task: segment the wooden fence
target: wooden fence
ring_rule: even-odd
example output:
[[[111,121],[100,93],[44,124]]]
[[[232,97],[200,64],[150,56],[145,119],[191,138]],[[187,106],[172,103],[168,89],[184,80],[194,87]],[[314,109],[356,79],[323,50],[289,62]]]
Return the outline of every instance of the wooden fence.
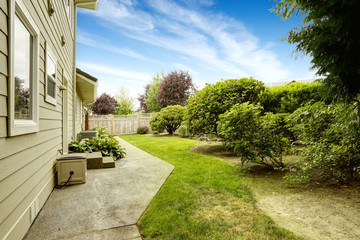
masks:
[[[131,115],[89,115],[89,129],[92,129],[96,127],[105,127],[109,129],[112,136],[113,135],[134,134],[137,132],[137,128],[141,126],[146,126],[150,128],[150,122],[152,115],[151,113],[139,113]]]

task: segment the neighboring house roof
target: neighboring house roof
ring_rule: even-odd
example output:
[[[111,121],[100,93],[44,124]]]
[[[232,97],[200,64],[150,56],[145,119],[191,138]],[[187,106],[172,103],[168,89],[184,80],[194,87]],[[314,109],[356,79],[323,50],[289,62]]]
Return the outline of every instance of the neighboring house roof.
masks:
[[[76,68],[76,86],[77,94],[81,97],[84,102],[93,102],[96,100],[98,83],[97,78],[94,77],[78,68]]]
[[[97,10],[97,8],[98,0],[75,0],[75,4],[80,8],[84,8],[93,10]]]

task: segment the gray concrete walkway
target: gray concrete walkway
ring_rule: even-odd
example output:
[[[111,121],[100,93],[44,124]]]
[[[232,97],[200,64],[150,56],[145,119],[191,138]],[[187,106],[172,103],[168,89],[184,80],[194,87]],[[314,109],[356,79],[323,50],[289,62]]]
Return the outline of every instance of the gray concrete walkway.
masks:
[[[88,170],[87,179],[86,184],[74,185],[60,189],[55,189],[46,203],[27,235],[26,240],[56,239],[83,240],[89,239],[94,240],[106,239],[110,240],[135,239],[141,239],[141,237],[136,224],[174,168],[173,166],[143,151],[120,139],[119,140],[122,146],[126,148],[127,156],[123,159],[116,161],[116,168]]]

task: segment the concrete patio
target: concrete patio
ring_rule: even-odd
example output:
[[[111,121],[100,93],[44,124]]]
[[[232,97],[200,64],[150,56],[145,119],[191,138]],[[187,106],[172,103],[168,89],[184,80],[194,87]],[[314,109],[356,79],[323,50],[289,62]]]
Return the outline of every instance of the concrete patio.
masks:
[[[135,147],[121,139],[119,139],[122,146],[126,148],[127,157],[116,162],[116,167],[109,169],[100,169],[88,170],[86,184],[74,185],[54,190],[25,238],[29,240],[56,239],[66,239],[75,240],[90,239],[94,240],[107,239],[115,239],[119,240],[126,239],[142,239],[136,224],[172,171],[174,167],[167,163]]]

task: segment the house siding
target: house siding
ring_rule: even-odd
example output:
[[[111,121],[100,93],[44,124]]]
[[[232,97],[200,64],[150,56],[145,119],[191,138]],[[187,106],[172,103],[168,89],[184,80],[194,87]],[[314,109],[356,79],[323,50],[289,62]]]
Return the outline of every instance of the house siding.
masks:
[[[10,81],[8,72],[9,64],[9,14],[10,2],[15,0],[0,0],[0,7],[0,126],[0,234],[0,239],[22,239],[31,225],[30,214],[30,208],[36,201],[41,208],[52,191],[55,183],[55,167],[58,150],[62,148],[62,120],[62,114],[63,92],[58,89],[63,82],[63,72],[67,72],[69,76],[68,83],[68,112],[72,114],[73,108],[72,93],[74,64],[73,47],[74,38],[62,1],[53,1],[55,12],[53,16],[49,16],[47,10],[47,0],[24,0],[23,2],[40,31],[39,82],[39,132],[12,137],[8,137],[8,113],[7,109],[8,101],[8,86]],[[50,47],[57,59],[57,106],[45,102],[45,73],[46,45]],[[70,140],[73,132],[72,116],[69,116],[68,136]],[[63,35],[65,40],[65,44],[63,47],[60,40]]]
[[[77,109],[76,114],[76,132],[78,133],[83,130],[82,127],[83,127],[82,124],[82,118],[83,120],[82,111],[82,100],[78,95],[77,97],[77,106],[76,111]]]

